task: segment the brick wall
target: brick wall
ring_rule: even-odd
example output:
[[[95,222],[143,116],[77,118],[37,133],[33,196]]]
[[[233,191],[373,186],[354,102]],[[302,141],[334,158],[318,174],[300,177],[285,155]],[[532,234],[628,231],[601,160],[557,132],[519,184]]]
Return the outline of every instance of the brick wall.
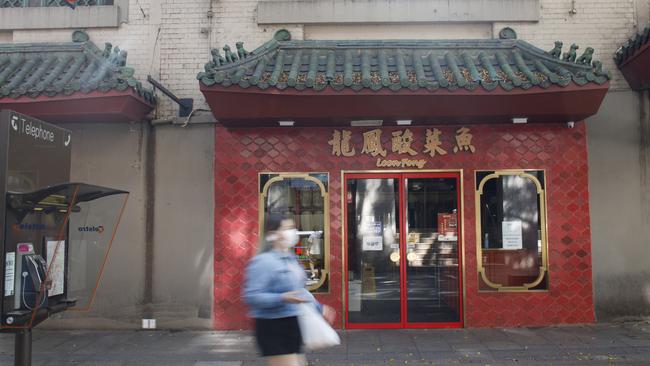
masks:
[[[636,23],[636,3],[649,2],[645,0],[582,0],[578,1],[566,0],[541,0],[541,18],[539,23],[494,23],[494,30],[495,36],[504,26],[510,26],[518,32],[518,38],[523,39],[547,51],[552,49],[556,40],[563,41],[564,45],[563,52],[567,52],[573,42],[579,46],[578,55],[581,55],[586,47],[591,47],[595,49],[594,60],[599,60],[603,62],[604,69],[611,72],[613,77],[611,89],[630,89],[613,62],[613,57],[617,49],[631,36],[637,31]],[[569,14],[574,7],[576,14]],[[641,24],[641,31],[646,24]]]

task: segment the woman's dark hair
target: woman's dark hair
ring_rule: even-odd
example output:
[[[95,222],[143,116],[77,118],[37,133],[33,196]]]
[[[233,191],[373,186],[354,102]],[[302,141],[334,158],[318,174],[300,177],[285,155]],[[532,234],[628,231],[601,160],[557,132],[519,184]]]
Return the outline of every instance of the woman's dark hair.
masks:
[[[277,213],[268,213],[264,222],[265,235],[261,235],[260,239],[260,244],[258,248],[258,254],[263,253],[269,251],[272,247],[272,243],[267,240],[267,234],[272,231],[276,231],[281,227],[282,221],[287,219],[291,219],[290,217]]]
[[[274,231],[278,230],[281,225],[283,220],[289,219],[290,218],[286,216],[279,213],[269,213],[266,217],[265,225],[264,227],[266,232]]]

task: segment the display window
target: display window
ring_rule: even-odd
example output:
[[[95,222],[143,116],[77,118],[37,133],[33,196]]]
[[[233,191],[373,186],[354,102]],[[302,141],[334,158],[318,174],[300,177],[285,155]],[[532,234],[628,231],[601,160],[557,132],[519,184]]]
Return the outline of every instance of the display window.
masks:
[[[260,218],[259,222],[260,233],[264,233],[264,223],[268,214],[276,213],[293,219],[297,227],[300,240],[293,250],[299,261],[303,265],[307,279],[307,288],[311,291],[320,293],[329,291],[329,222],[328,173],[260,173]]]
[[[477,256],[479,291],[515,291],[548,290],[548,281],[547,261],[548,255],[546,220],[545,175],[543,170],[523,170],[521,171],[476,171],[476,180]]]

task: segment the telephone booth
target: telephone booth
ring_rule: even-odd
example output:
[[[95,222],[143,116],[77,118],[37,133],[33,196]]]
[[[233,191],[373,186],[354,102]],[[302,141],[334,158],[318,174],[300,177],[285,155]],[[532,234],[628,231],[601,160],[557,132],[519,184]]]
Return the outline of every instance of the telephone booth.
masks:
[[[31,329],[53,314],[65,311],[86,311],[91,308],[129,192],[89,184],[69,182],[72,135],[65,129],[10,111],[0,111],[0,239],[0,273],[4,279],[0,283],[0,331],[16,333],[16,365],[29,365],[31,361]]]

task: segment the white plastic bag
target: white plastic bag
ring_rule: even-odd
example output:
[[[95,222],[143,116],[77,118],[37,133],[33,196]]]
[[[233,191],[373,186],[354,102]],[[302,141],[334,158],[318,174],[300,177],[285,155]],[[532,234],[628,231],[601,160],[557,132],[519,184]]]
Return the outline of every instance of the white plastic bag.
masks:
[[[335,346],[340,344],[340,339],[335,330],[331,327],[317,310],[312,303],[302,303],[299,305],[300,309],[300,314],[298,317],[299,325],[304,346],[310,350],[315,350]]]

